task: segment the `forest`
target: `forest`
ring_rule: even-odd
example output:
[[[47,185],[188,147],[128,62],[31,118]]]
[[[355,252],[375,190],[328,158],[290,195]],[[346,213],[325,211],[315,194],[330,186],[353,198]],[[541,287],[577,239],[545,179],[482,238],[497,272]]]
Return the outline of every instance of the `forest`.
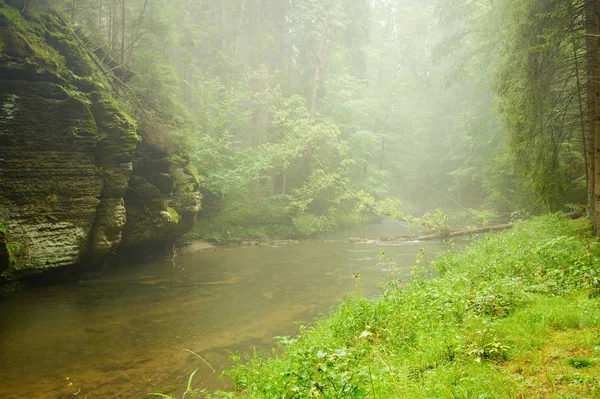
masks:
[[[437,227],[447,223],[445,213],[458,211],[457,223],[477,224],[563,210],[588,203],[593,215],[594,160],[593,63],[591,14],[583,1],[505,1],[497,3],[481,1],[241,1],[203,2],[146,0],[142,1],[76,1],[52,2],[73,21],[75,31],[115,76],[110,80],[139,125],[145,141],[190,162],[202,190],[204,223],[199,224],[192,235],[218,242],[306,236],[361,221],[364,213],[391,216]]]
[[[447,399],[600,398],[600,29],[600,0],[0,0],[0,397],[53,399],[162,397],[167,399],[440,398]]]

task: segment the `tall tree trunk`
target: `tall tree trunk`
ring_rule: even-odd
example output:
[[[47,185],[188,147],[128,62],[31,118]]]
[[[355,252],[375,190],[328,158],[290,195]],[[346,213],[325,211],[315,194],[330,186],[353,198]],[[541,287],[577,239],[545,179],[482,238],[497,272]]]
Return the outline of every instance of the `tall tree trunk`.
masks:
[[[287,171],[285,170],[283,171],[282,182],[282,188],[281,192],[282,194],[286,194],[287,184]]]
[[[589,2],[586,8],[586,21],[587,39],[586,43],[588,62],[587,61],[588,75],[588,122],[589,126],[588,155],[589,163],[588,172],[590,189],[593,190],[593,199],[589,205],[590,210],[590,214],[594,223],[596,235],[600,235],[600,76],[599,72],[600,62],[600,0],[594,0]]]
[[[125,0],[121,0],[121,36],[120,57],[120,63],[123,65],[125,62],[125,35],[126,13]]]
[[[97,22],[99,31],[102,33],[103,23],[103,0],[99,0],[98,3],[98,18]]]
[[[578,96],[578,102],[580,122],[580,131],[581,135],[586,172],[587,194],[587,200],[588,204],[592,203],[594,198],[593,193],[593,185],[591,184],[590,173],[590,163],[591,161],[589,155],[589,143],[588,135],[586,131],[586,117],[584,109],[583,99],[584,93],[582,89],[580,68],[578,52],[578,46],[574,42],[573,48],[577,88]]]
[[[328,32],[329,28],[329,17],[326,17],[324,21],[322,34],[317,56],[316,65],[313,83],[313,87],[311,99],[311,120],[316,121],[318,94],[322,84],[322,72],[324,64],[324,56],[327,37]]]
[[[221,43],[221,50],[225,51],[228,43],[227,41],[228,33],[227,26],[228,26],[227,22],[226,11],[226,4],[227,0],[221,0],[221,25],[223,29],[223,30],[221,38],[222,38]]]
[[[240,46],[243,30],[243,25],[245,14],[246,4],[246,0],[241,0],[241,4],[239,20],[237,26],[236,35],[234,53],[234,58],[237,58],[239,54]]]
[[[117,49],[118,34],[117,11],[117,0],[111,0],[110,9],[110,45],[109,47],[111,51],[111,56],[115,57],[115,53]]]

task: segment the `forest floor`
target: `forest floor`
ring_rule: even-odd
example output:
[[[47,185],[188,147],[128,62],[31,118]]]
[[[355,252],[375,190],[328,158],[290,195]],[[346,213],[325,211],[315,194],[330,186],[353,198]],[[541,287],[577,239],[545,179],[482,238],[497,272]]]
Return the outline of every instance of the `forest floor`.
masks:
[[[357,293],[346,300],[335,313],[311,326],[302,326],[298,337],[281,337],[282,354],[266,357],[256,354],[248,358],[233,357],[240,362],[225,374],[235,382],[236,392],[214,393],[207,397],[282,398],[490,398],[559,398],[600,399],[600,248],[585,220],[571,221],[559,216],[546,216],[517,224],[513,230],[489,235],[465,251],[445,254],[429,266],[417,258],[412,281],[406,285],[393,280],[385,285],[379,298],[369,299],[362,295],[357,280]],[[430,278],[434,268],[436,277]]]

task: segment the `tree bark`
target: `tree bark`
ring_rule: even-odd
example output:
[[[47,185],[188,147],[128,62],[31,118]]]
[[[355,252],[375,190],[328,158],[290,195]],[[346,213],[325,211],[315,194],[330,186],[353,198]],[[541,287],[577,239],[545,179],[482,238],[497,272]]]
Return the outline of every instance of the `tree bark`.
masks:
[[[120,61],[121,65],[124,65],[125,61],[125,37],[126,13],[125,0],[121,0],[121,36],[120,57]]]
[[[593,203],[593,188],[591,184],[590,173],[590,166],[588,138],[588,134],[586,130],[586,117],[584,109],[583,100],[584,93],[582,89],[580,68],[578,52],[578,47],[575,42],[573,45],[573,52],[575,68],[578,97],[578,101],[580,124],[581,136],[583,149],[583,153],[586,171],[587,195],[587,200],[588,204]]]
[[[588,3],[586,7],[586,28],[587,34],[586,38],[588,79],[588,161],[588,174],[590,194],[593,193],[592,200],[589,205],[589,212],[594,225],[597,237],[600,232],[600,76],[599,72],[600,62],[600,0],[593,0]]]

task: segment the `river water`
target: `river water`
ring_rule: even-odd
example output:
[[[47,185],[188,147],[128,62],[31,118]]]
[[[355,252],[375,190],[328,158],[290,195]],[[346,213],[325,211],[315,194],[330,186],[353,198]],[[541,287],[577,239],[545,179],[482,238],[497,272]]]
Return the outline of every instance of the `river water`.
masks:
[[[360,287],[368,295],[376,295],[382,282],[395,273],[398,278],[408,278],[417,253],[423,247],[430,258],[444,249],[440,243],[408,243],[384,246],[387,258],[398,265],[394,270],[378,258],[381,245],[350,243],[346,237],[362,235],[363,231],[350,231],[325,237],[321,240],[266,246],[251,246],[203,251],[178,256],[175,267],[169,262],[156,262],[133,266],[107,268],[100,277],[81,282],[1,295],[0,300],[0,398],[33,398],[44,399],[73,398],[142,398],[149,392],[173,385],[184,386],[188,375],[196,368],[195,387],[212,389],[228,387],[228,382],[218,375],[230,365],[229,356],[232,352],[250,353],[254,348],[267,354],[274,345],[273,335],[294,335],[298,330],[298,321],[310,322],[316,317],[329,313],[343,298],[356,289],[354,273],[360,273]],[[394,236],[408,233],[407,227],[399,223],[385,222],[380,225],[366,227],[367,236]],[[183,349],[197,353],[215,369],[216,374],[201,359]]]

